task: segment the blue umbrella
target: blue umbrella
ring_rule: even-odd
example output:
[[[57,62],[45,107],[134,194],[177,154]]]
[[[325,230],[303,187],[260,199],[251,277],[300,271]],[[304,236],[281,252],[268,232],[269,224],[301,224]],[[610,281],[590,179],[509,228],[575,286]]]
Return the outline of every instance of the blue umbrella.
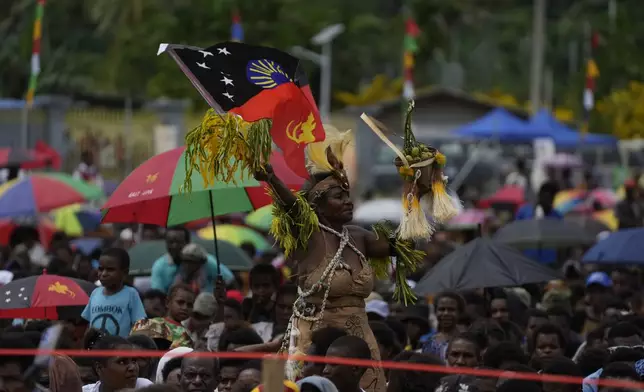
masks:
[[[642,252],[642,243],[644,243],[644,228],[632,228],[618,231],[610,234],[604,239],[600,241],[587,251],[582,259],[582,263],[599,264],[644,264],[644,252]]]
[[[99,238],[84,237],[82,238],[75,239],[69,242],[74,248],[78,250],[85,255],[89,255],[95,250],[99,248],[103,245],[103,239]]]

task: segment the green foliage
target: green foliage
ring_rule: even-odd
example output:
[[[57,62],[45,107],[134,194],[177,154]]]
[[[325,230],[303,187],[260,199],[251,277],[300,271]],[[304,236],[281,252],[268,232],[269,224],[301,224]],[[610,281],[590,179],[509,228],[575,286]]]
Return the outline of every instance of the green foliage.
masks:
[[[235,8],[241,14],[246,42],[287,49],[296,44],[318,51],[308,40],[325,25],[342,22],[348,30],[336,40],[333,50],[333,91],[357,91],[379,73],[394,79],[401,76],[402,48],[406,10],[415,16],[420,29],[415,75],[417,85],[437,84],[441,76],[436,67],[437,60],[461,64],[465,72],[464,88],[471,91],[488,91],[497,87],[524,102],[528,97],[530,41],[533,0],[496,0],[492,2],[465,0],[386,0],[361,1],[327,0],[57,0],[48,2],[45,8],[39,93],[101,93],[147,97],[188,97],[200,105],[205,105],[195,90],[168,56],[156,56],[158,45],[163,42],[207,46],[230,38],[231,14]],[[619,0],[616,24],[609,24],[606,3],[590,0],[558,0],[548,2],[546,65],[553,70],[556,104],[577,109],[582,95],[584,66],[585,24],[589,23],[602,35],[602,44],[594,55],[602,75],[598,78],[597,97],[609,94],[613,88],[623,87],[631,80],[644,80],[643,54],[644,40],[644,9],[638,0]],[[2,0],[3,11],[0,17],[0,36],[4,37],[0,50],[0,96],[22,97],[27,85],[35,0]],[[305,62],[313,89],[317,88],[319,69],[313,64]],[[571,44],[578,60],[571,70]]]

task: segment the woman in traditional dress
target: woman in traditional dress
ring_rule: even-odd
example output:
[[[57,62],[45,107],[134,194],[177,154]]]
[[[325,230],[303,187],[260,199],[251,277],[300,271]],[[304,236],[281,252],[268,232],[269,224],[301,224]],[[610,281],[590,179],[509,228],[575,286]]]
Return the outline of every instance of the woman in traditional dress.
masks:
[[[309,146],[307,168],[312,176],[300,194],[293,194],[268,166],[266,170],[255,174],[256,179],[270,184],[274,203],[275,222],[271,231],[297,267],[297,280],[299,297],[296,302],[283,348],[287,346],[290,354],[307,354],[311,340],[311,332],[322,327],[342,327],[347,333],[364,339],[369,345],[373,360],[380,360],[378,345],[370,328],[365,310],[365,299],[372,291],[375,277],[374,268],[368,260],[387,260],[393,254],[407,258],[418,259],[422,257],[422,252],[414,251],[410,242],[397,241],[393,235],[381,225],[375,232],[347,224],[353,219],[353,205],[350,197],[348,181],[340,159],[346,144],[343,134],[334,140],[327,131],[327,141]],[[384,391],[386,387],[383,369],[374,367],[367,371],[361,381],[361,387],[367,391]],[[287,368],[289,378],[297,378],[303,363],[290,362]]]

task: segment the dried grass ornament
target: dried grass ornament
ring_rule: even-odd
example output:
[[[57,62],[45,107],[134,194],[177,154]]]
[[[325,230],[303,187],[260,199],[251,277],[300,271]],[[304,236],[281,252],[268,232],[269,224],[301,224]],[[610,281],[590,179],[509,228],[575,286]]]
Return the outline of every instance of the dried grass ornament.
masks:
[[[397,155],[394,161],[400,174],[409,185],[403,196],[403,215],[397,231],[398,237],[405,240],[414,239],[429,239],[434,232],[434,228],[427,218],[424,209],[429,211],[437,224],[446,222],[458,213],[458,208],[446,188],[447,179],[442,173],[447,159],[438,150],[417,141],[413,133],[411,125],[412,113],[415,106],[413,99],[408,105],[404,130],[404,138],[402,151],[389,140],[381,130],[382,125],[365,114],[360,117]],[[419,190],[426,194],[421,202],[418,198]]]
[[[195,169],[202,176],[204,188],[218,181],[222,181],[226,183],[235,183],[234,174],[242,170],[242,181],[246,175],[249,179],[254,172],[261,171],[269,161],[272,148],[272,140],[270,134],[272,120],[260,120],[252,123],[244,121],[240,116],[232,113],[221,114],[210,108],[204,116],[200,125],[189,132],[185,137],[186,147],[185,161],[186,173],[182,191],[190,193],[192,189],[191,175]]]

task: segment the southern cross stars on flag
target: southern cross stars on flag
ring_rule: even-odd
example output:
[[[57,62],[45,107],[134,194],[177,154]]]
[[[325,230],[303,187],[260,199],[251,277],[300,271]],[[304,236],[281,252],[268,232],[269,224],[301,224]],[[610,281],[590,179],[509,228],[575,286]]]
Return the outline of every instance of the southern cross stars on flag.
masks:
[[[273,119],[271,135],[276,145],[281,149],[291,168],[300,175],[307,176],[304,164],[304,148],[306,144],[324,139],[324,132],[317,107],[310,90],[306,76],[300,68],[299,59],[273,48],[249,45],[237,42],[224,42],[204,49],[180,45],[161,44],[159,53],[168,52],[204,98],[218,113],[231,112],[241,116],[246,122],[254,122],[263,119]]]

